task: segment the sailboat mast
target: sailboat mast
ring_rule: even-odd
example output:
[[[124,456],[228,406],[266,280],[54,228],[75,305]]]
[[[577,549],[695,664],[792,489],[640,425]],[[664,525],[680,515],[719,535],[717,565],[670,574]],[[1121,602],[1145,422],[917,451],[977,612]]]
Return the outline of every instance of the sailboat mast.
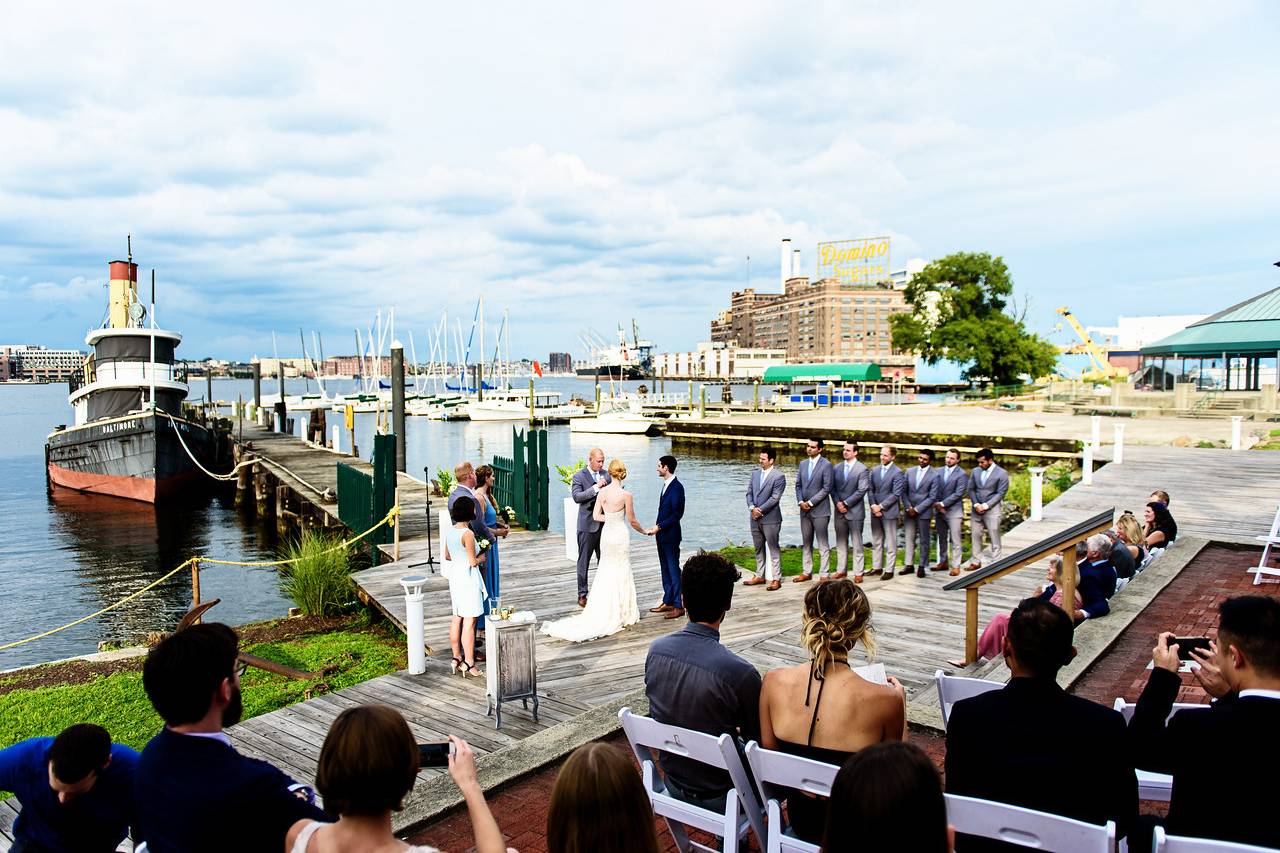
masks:
[[[151,325],[150,348],[150,363],[149,367],[150,381],[149,401],[151,409],[154,411],[156,407],[156,386],[155,382],[156,360],[156,339],[155,300],[155,271],[153,267],[151,278],[151,294],[149,315]],[[131,257],[131,239],[130,241],[130,259]]]

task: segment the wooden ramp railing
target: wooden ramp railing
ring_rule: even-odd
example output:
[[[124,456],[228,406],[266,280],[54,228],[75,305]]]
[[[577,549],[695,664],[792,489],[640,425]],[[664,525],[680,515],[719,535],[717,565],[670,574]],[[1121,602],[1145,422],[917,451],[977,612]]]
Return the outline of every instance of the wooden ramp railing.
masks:
[[[977,661],[977,652],[979,628],[978,592],[981,587],[1022,568],[1057,553],[1062,553],[1062,583],[1063,601],[1069,604],[1074,601],[1077,582],[1075,547],[1077,543],[1112,527],[1115,511],[1113,507],[962,577],[943,586],[946,591],[963,589],[966,594],[965,641],[965,664]]]

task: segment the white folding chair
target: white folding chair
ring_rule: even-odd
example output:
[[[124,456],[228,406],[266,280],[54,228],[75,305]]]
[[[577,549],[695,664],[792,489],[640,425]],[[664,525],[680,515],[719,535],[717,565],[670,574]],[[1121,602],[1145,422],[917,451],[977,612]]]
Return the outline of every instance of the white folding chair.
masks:
[[[1099,825],[1016,806],[946,793],[947,819],[957,832],[1002,841],[1015,845],[1043,850],[1076,853],[1113,853],[1116,849],[1116,825],[1114,821]]]
[[[1275,849],[1239,843],[1199,838],[1166,835],[1163,827],[1157,826],[1154,831],[1153,850],[1157,853],[1267,853]]]
[[[832,785],[840,768],[833,765],[760,747],[754,740],[745,747],[747,761],[765,807],[767,819],[767,832],[766,853],[782,853],[786,851],[799,851],[803,853],[819,853],[820,847],[789,834],[783,824],[780,802],[788,795],[778,787],[794,788],[823,797],[829,797]]]
[[[1170,799],[1172,783],[1172,775],[1139,769],[1135,770],[1138,782],[1140,799],[1166,802]],[[1137,703],[1128,703],[1122,698],[1115,698],[1113,708],[1122,714],[1127,725],[1131,720]],[[1166,725],[1173,715],[1182,710],[1203,710],[1209,708],[1208,704],[1190,703],[1174,703],[1172,710],[1166,718]]]
[[[942,669],[936,669],[935,678],[941,713],[945,729],[948,724],[952,707],[957,701],[979,695],[988,691],[1002,689],[1003,684],[982,679],[946,675]]]
[[[754,831],[760,844],[764,846],[766,840],[762,811],[732,737],[726,733],[716,737],[632,714],[630,707],[623,707],[618,714],[629,742],[640,764],[644,786],[654,812],[665,819],[679,850],[683,853],[693,849],[715,853],[716,848],[694,842],[688,836],[686,827],[690,826],[713,834],[723,839],[725,853],[735,853],[744,842],[748,831]],[[727,771],[733,786],[728,792],[724,812],[720,814],[676,798],[668,793],[665,783],[658,773],[651,749],[693,760]]]
[[[1280,507],[1278,507],[1270,529],[1267,535],[1261,535],[1254,537],[1265,544],[1257,567],[1247,570],[1255,575],[1253,585],[1261,585],[1264,581],[1264,576],[1275,576],[1280,577],[1280,569],[1269,564],[1273,547],[1280,546]]]

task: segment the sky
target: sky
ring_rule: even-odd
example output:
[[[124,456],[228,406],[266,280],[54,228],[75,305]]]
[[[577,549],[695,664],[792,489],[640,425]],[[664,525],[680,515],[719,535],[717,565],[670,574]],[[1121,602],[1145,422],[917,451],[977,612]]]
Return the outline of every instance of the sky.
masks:
[[[589,327],[606,336],[633,319],[661,351],[692,349],[735,288],[778,289],[780,238],[792,238],[810,275],[819,241],[888,234],[894,267],[959,251],[985,251],[1005,258],[1030,327],[1065,343],[1053,308],[1067,304],[1086,325],[1113,325],[1117,315],[1209,313],[1279,285],[1280,168],[1278,164],[1280,65],[1273,61],[1280,6],[1261,2],[1001,3],[667,3],[663,4],[225,3],[7,3],[0,52],[0,342],[76,346],[104,319],[107,261],[123,256],[128,233],[144,280],[156,269],[159,324],[182,331],[186,358],[270,356],[274,329],[284,355],[298,355],[297,328],[322,333],[327,354],[355,351],[354,332],[394,306],[399,338],[413,333],[421,359],[444,310],[469,328],[477,297],[484,294],[490,338],[504,310],[510,310],[512,355],[544,358],[550,350],[583,354],[577,335]]]

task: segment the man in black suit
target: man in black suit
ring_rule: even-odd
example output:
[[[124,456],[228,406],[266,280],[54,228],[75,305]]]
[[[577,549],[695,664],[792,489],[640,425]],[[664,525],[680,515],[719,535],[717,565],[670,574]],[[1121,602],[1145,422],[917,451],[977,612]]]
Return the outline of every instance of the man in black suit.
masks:
[[[1166,826],[1168,834],[1209,838],[1265,847],[1280,847],[1280,823],[1273,812],[1275,796],[1267,782],[1246,782],[1248,766],[1268,775],[1280,764],[1280,744],[1274,735],[1280,722],[1280,600],[1265,596],[1240,596],[1221,603],[1217,640],[1208,656],[1193,651],[1194,656],[1220,673],[1221,698],[1206,710],[1181,710],[1166,722],[1180,687],[1178,648],[1171,633],[1161,633],[1153,650],[1154,667],[1129,725],[1137,767],[1174,776]]]
[[[1078,564],[1078,589],[1082,602],[1082,607],[1074,611],[1074,618],[1078,622],[1091,618],[1097,618],[1109,614],[1109,599],[1115,594],[1117,583],[1116,569],[1110,560],[1111,542],[1104,534],[1096,534],[1087,538],[1085,559]]]
[[[1056,682],[1057,671],[1075,656],[1072,621],[1063,609],[1044,601],[1029,598],[1020,603],[1010,617],[1002,654],[1013,676],[1004,688],[955,702],[948,721],[945,767],[946,788],[949,793],[1007,803],[1098,824],[1114,819],[1121,837],[1127,834],[1137,815],[1137,781],[1129,755],[1124,718],[1117,711],[1066,693]],[[959,850],[1015,849],[1001,843],[969,839]]]

